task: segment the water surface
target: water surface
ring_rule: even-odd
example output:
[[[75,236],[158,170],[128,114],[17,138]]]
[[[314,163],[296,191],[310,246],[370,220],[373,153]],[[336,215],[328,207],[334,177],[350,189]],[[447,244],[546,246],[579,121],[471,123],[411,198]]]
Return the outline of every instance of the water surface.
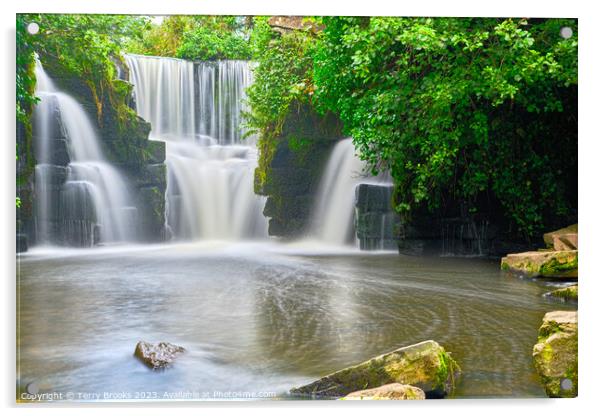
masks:
[[[285,396],[290,388],[384,352],[429,339],[437,340],[451,353],[464,370],[455,397],[510,396],[545,397],[531,362],[531,352],[543,314],[549,310],[570,309],[576,306],[555,303],[541,296],[552,288],[545,282],[523,279],[500,272],[497,260],[407,257],[391,253],[366,253],[342,250],[326,252],[314,246],[208,243],[72,250],[38,249],[22,255],[19,261],[18,370],[19,391],[33,381],[41,392],[100,393],[102,399],[175,398],[204,398]],[[172,342],[188,349],[169,371],[152,372],[131,355],[138,340]]]

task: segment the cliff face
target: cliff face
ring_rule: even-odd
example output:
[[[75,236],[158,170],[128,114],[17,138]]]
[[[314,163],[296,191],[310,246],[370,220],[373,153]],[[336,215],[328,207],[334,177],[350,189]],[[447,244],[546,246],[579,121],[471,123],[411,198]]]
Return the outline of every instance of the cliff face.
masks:
[[[294,103],[283,125],[282,133],[277,137],[260,143],[260,155],[259,166],[255,173],[255,193],[268,197],[263,214],[269,218],[269,235],[291,238],[300,237],[309,227],[311,212],[321,177],[322,172],[334,143],[342,138],[342,126],[339,120],[332,115],[320,116],[307,105],[301,105]]]
[[[138,231],[137,236],[142,241],[162,241],[165,237],[165,195],[166,183],[165,144],[161,142],[149,141],[150,124],[139,117],[130,107],[132,85],[122,80],[113,80],[113,93],[98,93],[95,99],[85,80],[68,72],[54,59],[42,56],[40,59],[46,71],[60,90],[64,91],[80,103],[93,123],[99,138],[102,150],[108,161],[123,174],[131,185],[136,211],[134,220]],[[66,167],[70,162],[66,139],[60,127],[60,115],[56,115],[57,119],[55,131],[52,132],[52,186],[58,193],[66,179]],[[33,197],[25,200],[27,205],[21,216],[21,232],[27,233],[29,242],[36,242],[34,220],[30,203],[36,204]],[[35,194],[35,179],[32,171],[24,182],[22,195]],[[34,127],[31,143],[20,151],[26,155],[29,152],[35,155],[35,143],[39,134]],[[76,242],[67,242],[68,244],[87,245]]]

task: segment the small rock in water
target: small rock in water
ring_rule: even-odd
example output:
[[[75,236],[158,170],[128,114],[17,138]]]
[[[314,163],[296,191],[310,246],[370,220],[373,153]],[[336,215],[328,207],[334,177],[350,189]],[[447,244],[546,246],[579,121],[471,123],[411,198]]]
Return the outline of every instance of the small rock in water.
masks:
[[[573,285],[566,287],[562,288],[546,293],[545,296],[558,299],[562,301],[578,301],[578,285]]]
[[[397,383],[391,383],[375,388],[352,392],[340,400],[425,400],[425,394],[423,390],[414,386]]]
[[[178,355],[186,351],[184,348],[167,342],[161,342],[157,344],[153,344],[143,341],[139,341],[136,346],[134,355],[153,370],[164,369],[170,366]]]

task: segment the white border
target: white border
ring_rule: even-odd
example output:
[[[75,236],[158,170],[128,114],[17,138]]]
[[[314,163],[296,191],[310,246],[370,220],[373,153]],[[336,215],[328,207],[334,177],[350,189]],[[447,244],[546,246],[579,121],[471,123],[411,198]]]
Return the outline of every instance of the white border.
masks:
[[[596,242],[602,235],[600,224],[600,190],[602,146],[599,120],[602,115],[600,80],[600,66],[602,16],[596,11],[594,1],[554,1],[499,0],[487,1],[451,0],[447,1],[419,0],[404,1],[384,0],[277,0],[273,1],[249,0],[79,0],[21,0],[2,2],[3,44],[4,57],[2,66],[3,97],[0,101],[3,133],[0,139],[3,158],[0,170],[3,188],[2,215],[2,283],[2,343],[2,371],[0,386],[3,407],[9,407],[8,412],[28,413],[41,410],[53,414],[80,414],[82,407],[92,414],[125,414],[140,413],[164,416],[166,409],[176,405],[161,403],[122,407],[110,404],[97,407],[82,405],[75,408],[58,408],[52,405],[43,405],[43,410],[29,406],[14,407],[15,371],[15,238],[15,221],[14,196],[15,192],[14,127],[14,41],[15,12],[164,14],[347,15],[460,16],[508,16],[579,17],[579,200],[581,257],[580,324],[580,397],[572,400],[463,400],[420,403],[329,403],[283,402],[179,404],[177,412],[200,414],[207,411],[277,415],[283,414],[304,415],[308,413],[342,411],[348,414],[365,414],[367,410],[384,414],[423,413],[474,415],[512,413],[525,410],[531,413],[574,415],[596,407],[602,373],[600,354],[600,311],[595,304],[601,293],[602,269],[596,258]]]

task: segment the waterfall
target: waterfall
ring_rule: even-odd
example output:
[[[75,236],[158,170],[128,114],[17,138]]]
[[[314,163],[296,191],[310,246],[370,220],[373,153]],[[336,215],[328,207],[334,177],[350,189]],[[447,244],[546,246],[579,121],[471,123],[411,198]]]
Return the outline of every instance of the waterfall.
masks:
[[[332,151],[320,183],[316,203],[313,210],[310,236],[328,244],[339,245],[358,244],[355,237],[354,216],[355,210],[356,188],[360,183],[367,183],[386,184],[391,182],[388,174],[382,174],[376,177],[370,177],[366,172],[366,164],[357,157],[352,139],[348,138],[338,142]]]
[[[100,147],[98,138],[92,124],[82,106],[70,96],[58,90],[44,70],[40,62],[36,60],[36,95],[40,100],[35,109],[34,129],[36,139],[34,146],[37,163],[35,170],[36,198],[35,224],[38,243],[89,246],[99,242],[129,241],[135,238],[135,209],[129,195],[126,183],[119,172],[106,161]]]
[[[125,55],[130,72],[130,81],[134,86],[134,96],[138,114],[151,123],[151,139],[166,142],[166,158],[168,173],[166,200],[167,211],[166,223],[176,239],[216,239],[233,240],[267,237],[267,222],[262,213],[265,199],[253,193],[253,176],[258,156],[253,138],[242,140],[245,133],[241,124],[246,89],[252,81],[251,64],[245,61],[194,62],[171,58]]]

